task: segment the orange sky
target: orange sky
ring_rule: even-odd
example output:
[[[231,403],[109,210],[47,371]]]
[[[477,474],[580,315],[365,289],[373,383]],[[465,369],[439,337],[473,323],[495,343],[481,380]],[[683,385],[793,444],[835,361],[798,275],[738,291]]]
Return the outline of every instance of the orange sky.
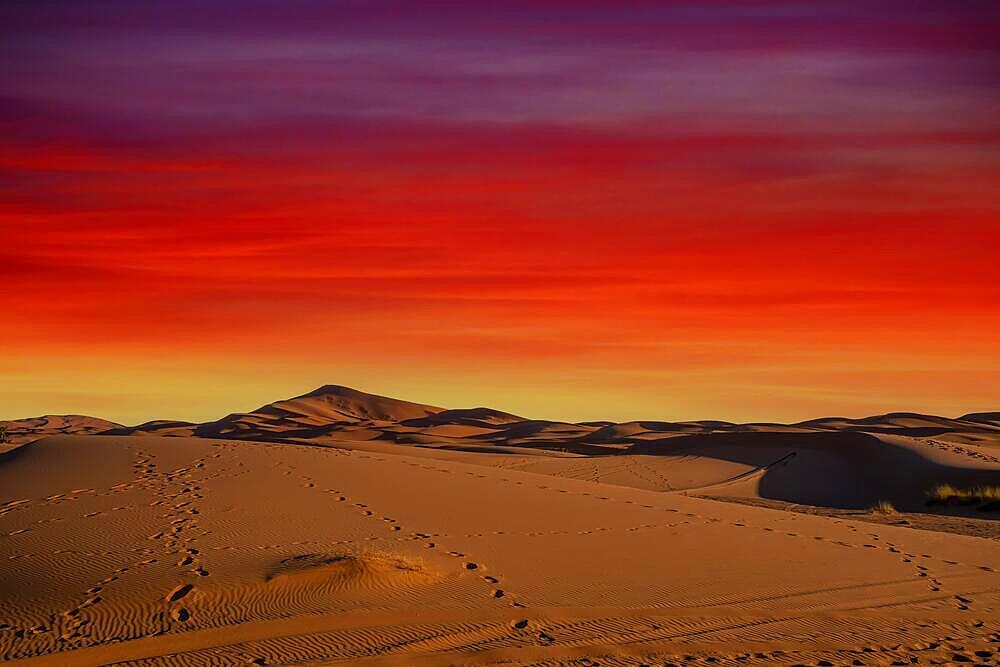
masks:
[[[85,24],[70,3],[47,15],[7,9],[0,22],[22,28],[11,40],[14,65],[0,79],[0,307],[0,419],[73,411],[131,423],[153,418],[209,419],[332,383],[450,407],[486,405],[530,416],[566,419],[674,419],[787,420],[907,409],[951,415],[1000,408],[1000,123],[996,48],[981,31],[998,17],[986,4],[959,2],[943,17],[900,12],[892,2],[862,18],[839,14],[842,3],[818,3],[814,17],[797,14],[794,3],[766,3],[761,17],[738,10],[738,3],[676,3],[653,17],[630,14],[617,3],[590,2],[536,43],[528,38],[556,4],[541,2],[511,14],[497,27],[475,11],[433,3],[443,13],[339,16],[311,2],[315,21],[283,24],[264,14],[233,26],[190,5],[191,25],[165,23],[151,8],[122,22],[96,8]],[[789,41],[770,32],[775,21],[837,26]],[[867,33],[873,20],[895,27],[880,42]],[[651,19],[678,30],[674,41],[645,26]]]

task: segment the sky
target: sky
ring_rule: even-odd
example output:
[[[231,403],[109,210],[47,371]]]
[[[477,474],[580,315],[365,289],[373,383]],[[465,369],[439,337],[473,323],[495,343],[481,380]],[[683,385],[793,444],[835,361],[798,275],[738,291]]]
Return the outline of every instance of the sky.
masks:
[[[1000,408],[1000,5],[993,0],[803,0],[352,1],[31,1],[0,5],[0,418],[81,412],[131,424],[155,418],[209,420],[332,383],[445,407],[489,406],[536,418],[779,421],[902,410],[951,415]]]

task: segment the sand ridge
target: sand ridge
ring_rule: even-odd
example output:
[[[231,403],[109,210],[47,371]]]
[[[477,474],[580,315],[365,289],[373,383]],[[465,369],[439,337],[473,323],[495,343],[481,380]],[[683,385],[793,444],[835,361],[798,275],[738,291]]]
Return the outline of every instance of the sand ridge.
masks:
[[[794,504],[863,509],[886,499],[903,511],[922,511],[928,490],[941,482],[963,487],[998,483],[1000,467],[1000,423],[991,412],[952,418],[906,413],[894,413],[858,419],[832,417],[791,424],[735,424],[719,421],[673,423],[656,421],[567,423],[525,418],[489,408],[448,409],[370,394],[338,385],[326,385],[306,394],[202,424],[160,420],[129,428],[90,418],[20,420],[18,441],[55,433],[101,433],[107,435],[190,436],[354,448],[360,443],[400,445],[438,451],[443,457],[662,491],[699,490],[717,497],[757,497]],[[475,455],[474,459],[461,459],[462,452]]]

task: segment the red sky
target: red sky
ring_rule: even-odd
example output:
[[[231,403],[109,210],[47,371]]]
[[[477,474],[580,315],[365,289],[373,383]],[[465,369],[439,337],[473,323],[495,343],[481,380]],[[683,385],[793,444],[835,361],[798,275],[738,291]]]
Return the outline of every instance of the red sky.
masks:
[[[544,418],[789,420],[901,410],[954,414],[1000,406],[1000,44],[1000,13],[992,2],[540,2],[527,3],[369,2],[213,3],[11,3],[0,8],[6,65],[0,75],[0,361],[0,419],[74,411],[132,423],[154,418],[208,419],[331,383],[452,407],[484,405]]]

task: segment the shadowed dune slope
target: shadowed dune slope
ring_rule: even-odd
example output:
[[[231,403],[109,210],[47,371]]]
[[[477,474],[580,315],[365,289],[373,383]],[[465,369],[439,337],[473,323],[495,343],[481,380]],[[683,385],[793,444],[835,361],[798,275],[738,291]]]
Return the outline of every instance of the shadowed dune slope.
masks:
[[[972,413],[965,415],[960,418],[962,421],[980,423],[1000,428],[1000,412],[986,412],[982,413]]]
[[[402,425],[406,426],[425,427],[443,425],[458,425],[475,426],[487,428],[524,421],[524,418],[511,414],[488,408],[480,407],[480,408],[444,410],[426,417],[403,420]]]
[[[691,435],[632,446],[628,453],[658,455],[678,459],[683,468],[685,457],[734,462],[748,467],[746,471],[733,477],[705,483],[702,488],[718,495],[756,496],[796,503],[841,508],[867,508],[882,500],[891,500],[899,509],[924,510],[927,491],[944,480],[963,488],[1000,482],[1000,462],[987,454],[954,452],[913,438],[885,436],[850,431],[845,432],[777,433],[719,433]]]

